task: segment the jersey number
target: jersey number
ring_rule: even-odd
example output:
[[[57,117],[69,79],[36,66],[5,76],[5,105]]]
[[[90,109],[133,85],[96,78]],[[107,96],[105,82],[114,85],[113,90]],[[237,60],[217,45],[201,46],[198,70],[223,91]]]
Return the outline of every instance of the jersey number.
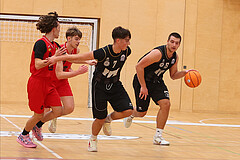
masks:
[[[114,61],[113,63],[113,67],[111,68],[114,68],[116,66],[117,62],[118,61]]]

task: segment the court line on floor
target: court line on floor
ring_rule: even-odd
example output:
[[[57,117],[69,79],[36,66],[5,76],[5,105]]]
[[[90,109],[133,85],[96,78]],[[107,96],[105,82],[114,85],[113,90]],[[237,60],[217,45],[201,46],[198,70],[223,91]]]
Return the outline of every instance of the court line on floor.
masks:
[[[167,124],[185,125],[189,125],[206,126],[210,126],[227,127],[240,127],[240,125],[236,125],[220,124],[207,124],[195,123],[191,123],[175,121],[168,121]],[[93,119],[91,118],[80,118],[64,117],[59,117],[59,119],[72,120],[82,120],[93,121]],[[6,116],[6,117],[23,118],[28,118],[32,116],[18,115],[4,115],[0,114],[1,117]],[[221,147],[215,145],[209,144],[207,145],[209,145],[220,149],[225,151],[230,152],[235,154],[240,155],[239,153],[234,152],[230,150],[227,150]],[[155,123],[155,121],[139,121],[135,120],[132,122],[139,123]],[[202,135],[195,132],[191,132],[194,134],[197,134],[203,137],[209,138],[213,138],[211,137]],[[122,122],[122,120],[116,120],[118,121],[113,121],[116,122]]]
[[[204,135],[193,131],[191,131],[177,127],[176,126],[168,125],[168,126],[184,131],[189,132],[189,133],[198,135],[198,136],[210,139],[217,139],[208,135]],[[207,145],[217,148],[226,152],[238,155],[240,155],[240,153],[235,152],[224,148],[217,145],[212,144],[208,143],[206,143]],[[164,131],[163,133],[171,136],[174,137],[181,139],[182,139],[182,137],[190,139],[189,138],[188,136],[179,135],[175,133],[171,133],[168,131],[169,132]],[[143,125],[138,124],[136,125],[140,125],[140,126],[154,130],[156,129],[154,128]],[[240,119],[238,118],[218,118],[220,119]],[[213,120],[218,119],[216,118],[214,119],[203,119],[206,120]],[[202,121],[198,121],[200,122],[204,124]],[[150,116],[153,117],[155,116]],[[147,119],[149,118],[144,118]]]
[[[210,118],[208,119],[203,119],[199,121],[200,123],[205,124],[207,124],[202,121],[212,120],[225,119],[240,119],[240,118]]]
[[[91,136],[92,135],[84,134],[75,134],[57,133],[42,133],[44,139],[62,139],[67,140],[65,139],[74,140],[88,140]],[[98,135],[98,140],[129,140],[138,139],[141,137],[133,136],[114,136]],[[17,136],[22,132],[11,131],[0,131],[0,137],[8,137],[13,136]]]
[[[214,124],[200,123],[196,123],[184,122],[172,120],[168,120],[166,124],[179,125],[196,126],[204,126],[221,127],[229,127],[240,128],[240,125],[221,124]],[[60,117],[57,119],[68,120],[73,120],[88,121],[92,121],[95,119],[91,118],[82,118],[66,117]],[[0,114],[0,116],[8,117],[19,118],[29,118],[32,116],[20,115],[6,115]],[[133,120],[133,123],[142,123],[155,124],[156,122],[157,121],[153,121],[149,120],[147,121],[139,120]],[[112,122],[123,122],[123,120],[115,120]]]
[[[48,148],[40,142],[38,141],[34,141],[36,142],[49,152],[57,158],[60,159],[64,159],[56,153],[50,149]],[[15,124],[4,116],[2,115],[0,116],[3,118],[11,124],[21,131],[23,130]]]

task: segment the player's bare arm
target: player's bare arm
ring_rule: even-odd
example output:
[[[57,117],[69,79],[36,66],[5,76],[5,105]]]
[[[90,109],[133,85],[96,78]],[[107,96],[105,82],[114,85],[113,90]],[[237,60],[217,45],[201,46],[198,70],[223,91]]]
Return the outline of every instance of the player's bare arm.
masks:
[[[79,60],[81,61],[78,60],[70,61],[71,63],[82,64],[95,65],[97,64],[97,61],[94,59],[92,60],[83,61]]]
[[[141,86],[141,89],[139,95],[140,98],[146,100],[148,93],[147,86],[146,88],[146,83],[144,77],[144,68],[160,60],[162,56],[161,52],[159,50],[155,49],[153,50],[139,62],[138,63],[136,66],[136,70],[139,82]]]
[[[87,64],[86,61],[82,60],[68,60],[69,62],[79,64]],[[80,52],[80,49],[78,47],[77,49],[77,54],[81,53]]]
[[[57,57],[53,56],[48,58],[49,63],[53,65],[54,64],[59,61],[63,61],[65,60],[70,62],[73,61],[83,61],[92,60],[94,59],[93,52],[92,50],[91,52],[89,52],[81,54],[70,55],[64,54],[66,55],[56,56]]]
[[[178,67],[177,66],[179,58],[177,54],[177,56],[176,62],[169,70],[169,71],[171,79],[173,79],[173,80],[181,78],[185,76],[187,72],[185,71],[178,71]]]
[[[35,58],[35,68],[38,70],[47,66],[51,63],[47,61],[49,60],[43,60],[39,58]]]
[[[88,67],[85,65],[80,66],[78,69],[79,70],[71,70],[71,72],[67,72],[63,71],[63,63],[64,62],[61,61],[57,62],[55,71],[56,73],[56,77],[59,79],[66,79],[77,76],[77,75],[85,73],[88,71]]]

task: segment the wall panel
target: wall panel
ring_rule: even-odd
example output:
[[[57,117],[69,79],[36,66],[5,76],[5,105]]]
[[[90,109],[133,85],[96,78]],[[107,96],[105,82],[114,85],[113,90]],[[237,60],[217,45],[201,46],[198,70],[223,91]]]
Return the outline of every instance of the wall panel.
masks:
[[[12,103],[12,102],[16,103],[17,102],[27,102],[27,82],[28,78],[30,75],[30,63],[31,55],[33,44],[29,43],[17,43],[1,42],[1,101]]]
[[[63,15],[69,16],[86,17],[92,17],[97,18],[101,17],[101,6],[102,0],[63,0]]]
[[[195,68],[195,61],[196,43],[197,17],[197,0],[186,0],[185,20],[184,35],[183,40],[183,44],[181,45],[184,45],[183,50],[183,66],[186,66],[186,69],[191,69]],[[192,111],[193,103],[193,93],[194,89],[192,89],[185,85],[184,81],[182,78],[181,97],[181,111]]]
[[[155,45],[157,46],[161,45],[166,44],[168,37],[171,32],[178,32],[184,39],[183,31],[184,33],[184,24],[185,4],[185,0],[171,0],[167,1],[163,0],[159,0],[158,3],[157,23],[156,28],[156,40]],[[164,73],[164,79],[166,84],[168,87],[170,93],[171,103],[171,109],[175,110],[179,110],[180,108],[180,103],[181,79],[175,80],[170,79],[169,72]],[[185,44],[181,44],[177,51],[177,53],[179,57],[178,66],[178,70],[182,70],[182,55],[183,45]]]
[[[182,44],[178,50],[179,60],[178,69],[182,71],[182,66],[186,65],[187,69],[194,68],[200,71],[202,78],[202,84],[197,88],[193,89],[189,88],[184,84],[183,79],[174,81],[169,78],[169,73],[165,74],[164,79],[170,91],[171,101],[173,110],[201,112],[219,112],[240,113],[240,109],[238,102],[240,95],[239,70],[240,72],[240,57],[238,53],[240,46],[238,42],[240,35],[240,0],[151,0],[147,1],[143,0],[92,0],[88,1],[84,0],[54,0],[50,1],[44,0],[0,0],[1,5],[0,9],[3,13],[26,14],[44,14],[56,10],[60,16],[68,16],[100,18],[100,29],[99,48],[112,43],[111,33],[113,28],[120,25],[131,30],[132,36],[131,43],[132,53],[123,69],[121,78],[134,104],[135,103],[132,85],[132,79],[135,72],[135,66],[139,58],[154,47],[159,45],[166,44],[167,38],[170,33],[174,31],[179,32],[183,38]],[[20,102],[27,103],[26,85],[29,74],[29,63],[33,44],[27,43],[15,43],[14,45],[1,41],[1,103]],[[77,106],[81,106],[85,107],[87,103],[88,81],[87,74],[70,79],[70,82],[72,86]],[[76,68],[80,65],[72,65]],[[83,48],[82,53],[87,49]],[[18,85],[15,84],[18,79]]]
[[[198,6],[197,29],[197,36],[195,62],[195,68],[201,72],[202,78],[202,83],[199,87],[194,90],[193,99],[193,110],[198,111],[213,111],[217,110],[218,106],[219,87],[220,59],[221,47],[221,42],[222,34],[221,36],[222,24],[222,14],[223,3],[218,0],[204,1],[198,0]]]
[[[155,43],[156,22],[157,14],[157,0],[151,0],[147,1],[143,0],[131,0],[130,2],[129,17],[129,27],[130,29],[132,34],[131,45],[130,45],[132,49],[132,54],[129,58],[124,68],[123,74],[122,78],[125,83],[131,98],[134,105],[135,107],[135,98],[134,91],[132,85],[133,78],[135,73],[136,73],[135,67],[140,57],[141,57],[150,50],[151,50]]]
[[[3,1],[2,4],[3,4],[2,8],[2,12],[10,13],[14,13],[29,14],[33,12],[33,5],[34,1],[30,0],[1,0]]]
[[[219,81],[220,79],[219,92],[219,106],[218,110],[221,112],[228,112],[232,113],[236,112],[240,112],[239,100],[240,98],[240,75],[237,73],[240,73],[240,53],[239,55],[240,45],[239,41],[240,33],[240,1],[234,0],[224,0],[223,12],[222,35],[222,39],[221,48],[222,50],[220,60],[220,74]]]
[[[60,15],[64,14],[63,13],[63,0],[34,0],[33,7],[33,12],[34,14],[38,14],[40,15],[45,14],[50,12],[55,11]]]

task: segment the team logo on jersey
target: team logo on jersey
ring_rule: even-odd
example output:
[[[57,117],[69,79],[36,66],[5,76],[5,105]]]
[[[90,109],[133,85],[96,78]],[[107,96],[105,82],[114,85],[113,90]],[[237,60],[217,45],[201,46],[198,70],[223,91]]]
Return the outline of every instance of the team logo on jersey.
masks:
[[[120,59],[120,61],[124,61],[125,59],[125,55],[122,55]]]
[[[107,57],[104,63],[104,67],[105,65],[106,67],[110,65],[109,58],[110,57]]]
[[[48,49],[50,53],[51,49],[51,48]]]
[[[171,64],[174,64],[175,63],[175,59],[172,59]]]
[[[168,91],[164,91],[165,96],[168,97],[169,97],[169,92]]]

